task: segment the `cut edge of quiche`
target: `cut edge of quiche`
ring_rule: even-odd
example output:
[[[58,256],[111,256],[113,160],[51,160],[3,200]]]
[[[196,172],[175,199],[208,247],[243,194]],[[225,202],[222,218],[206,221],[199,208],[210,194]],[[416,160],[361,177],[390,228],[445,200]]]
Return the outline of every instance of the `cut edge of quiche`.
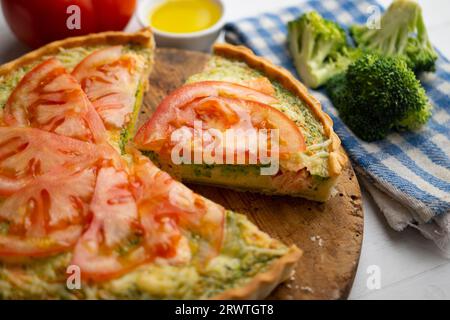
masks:
[[[162,102],[148,121],[139,129],[135,138],[135,145],[164,170],[183,181],[229,188],[240,191],[249,191],[272,195],[288,195],[323,202],[329,199],[332,194],[337,179],[348,160],[341,146],[341,141],[334,131],[332,119],[322,109],[320,102],[309,93],[306,88],[288,71],[255,54],[249,48],[227,44],[215,44],[214,54],[210,59],[203,71],[190,77],[185,86],[177,90]],[[261,164],[228,164],[225,160],[220,164],[190,163],[174,164],[171,155],[173,144],[162,134],[168,127],[163,124],[172,118],[162,114],[168,110],[178,108],[175,114],[186,121],[174,120],[170,122],[171,129],[180,122],[178,129],[193,128],[190,118],[207,122],[207,126],[215,129],[236,127],[233,110],[240,116],[245,113],[239,105],[244,98],[247,109],[254,123],[253,114],[270,114],[266,118],[270,125],[274,124],[280,131],[280,170],[274,175],[261,175]],[[282,147],[289,155],[288,160],[283,160]],[[247,120],[241,120],[243,128],[248,128]],[[272,107],[270,113],[261,104]],[[187,101],[190,96],[195,96],[197,100]],[[285,129],[294,126],[298,132]],[[261,127],[258,122],[255,127]],[[208,123],[211,118],[214,122]]]
[[[193,266],[174,265],[161,261],[141,264],[134,269],[116,278],[92,283],[88,281],[82,291],[68,289],[65,282],[67,276],[66,269],[72,258],[71,250],[45,257],[38,256],[23,260],[7,259],[0,263],[0,299],[49,299],[60,298],[69,299],[86,298],[91,299],[132,298],[167,298],[258,299],[266,297],[276,286],[290,277],[301,254],[300,250],[295,246],[288,247],[259,230],[245,216],[223,209],[226,221],[223,244],[220,253],[199,269]],[[149,28],[135,34],[119,32],[110,32],[68,39],[52,43],[0,67],[0,99],[1,115],[3,119],[3,108],[10,95],[25,75],[40,63],[54,57],[70,72],[91,53],[111,47],[123,46],[132,52],[137,50],[146,58],[144,67],[140,69],[140,82],[132,115],[126,127],[118,130],[108,128],[109,142],[118,152],[124,152],[127,141],[131,136],[142,100],[153,61],[154,44],[152,34]],[[92,184],[92,172],[79,167],[78,160],[91,161],[91,155],[102,157],[106,154],[114,162],[115,157],[105,144],[98,151],[92,143],[75,140],[71,142],[72,138],[64,137],[60,140],[65,146],[67,154],[58,157],[59,161],[68,161],[74,172],[66,184],[87,183]],[[42,132],[39,142],[44,148],[40,151],[38,145],[28,144],[33,152],[41,152],[52,153],[52,143],[45,143],[46,139],[56,139],[55,134]],[[12,135],[29,138],[34,137],[40,129],[25,129],[12,130]],[[49,181],[49,176],[46,175],[26,191],[32,192],[39,187],[40,180]],[[9,225],[0,223],[0,234],[8,235]],[[128,154],[121,159],[132,167],[135,161]],[[86,158],[75,151],[80,149],[90,154]],[[87,197],[80,188],[74,190],[79,193],[81,198]],[[180,183],[173,181],[174,185],[184,188]],[[46,247],[45,240],[37,245]],[[180,274],[186,274],[186,278],[179,279]],[[76,161],[65,159],[72,156]],[[6,198],[0,199],[1,206]],[[8,131],[2,122],[2,129]],[[62,173],[55,170],[55,176]],[[29,183],[25,180],[20,183]],[[197,279],[197,283],[191,281]]]

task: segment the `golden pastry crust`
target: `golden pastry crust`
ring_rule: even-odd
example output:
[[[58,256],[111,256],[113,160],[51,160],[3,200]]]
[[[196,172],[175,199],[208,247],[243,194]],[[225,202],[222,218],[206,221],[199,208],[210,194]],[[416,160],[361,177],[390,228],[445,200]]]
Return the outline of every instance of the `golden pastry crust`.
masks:
[[[265,298],[280,284],[288,279],[292,274],[298,261],[302,255],[302,251],[294,245],[289,248],[288,254],[287,253],[272,264],[268,270],[253,277],[246,285],[228,290],[212,298],[214,300],[256,300]]]
[[[46,56],[50,56],[58,53],[61,48],[67,49],[77,47],[99,45],[117,45],[133,43],[152,49],[155,47],[153,35],[150,28],[146,28],[136,33],[116,32],[107,32],[92,34],[84,36],[68,38],[50,43],[40,48],[26,54],[15,60],[0,66],[0,76],[6,75],[11,72],[21,67],[29,64]]]
[[[285,88],[297,96],[308,105],[310,109],[323,126],[325,135],[331,139],[331,143],[329,147],[329,173],[331,177],[339,176],[348,159],[342,148],[340,148],[341,142],[339,138],[333,129],[333,122],[329,115],[324,112],[320,103],[316,98],[309,94],[308,89],[288,71],[275,65],[266,59],[255,55],[249,48],[242,46],[236,46],[224,43],[215,45],[213,50],[215,54],[228,58],[244,62],[250,67],[262,72],[269,78],[279,82]]]

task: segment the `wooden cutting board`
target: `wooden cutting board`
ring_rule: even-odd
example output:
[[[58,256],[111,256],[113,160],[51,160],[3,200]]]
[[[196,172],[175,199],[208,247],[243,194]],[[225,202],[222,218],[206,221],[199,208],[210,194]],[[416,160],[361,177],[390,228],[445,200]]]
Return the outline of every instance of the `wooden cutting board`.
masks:
[[[304,251],[294,276],[275,290],[269,298],[274,299],[344,299],[348,297],[358,265],[363,235],[363,214],[360,187],[350,164],[344,171],[338,182],[336,194],[325,204],[290,197],[268,196],[232,191],[213,187],[188,185],[196,192],[230,209],[247,214],[250,219],[264,231],[287,244],[295,244]],[[150,88],[144,100],[144,105],[139,120],[140,124],[146,121],[162,99],[170,92],[181,86],[189,76],[201,71],[209,58],[209,54],[173,49],[158,49],[156,55],[156,63],[150,79]]]

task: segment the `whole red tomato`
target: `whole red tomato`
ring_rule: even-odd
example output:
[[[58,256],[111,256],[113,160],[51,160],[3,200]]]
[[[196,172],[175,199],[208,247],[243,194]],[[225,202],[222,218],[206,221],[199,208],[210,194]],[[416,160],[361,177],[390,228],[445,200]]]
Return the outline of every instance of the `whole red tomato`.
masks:
[[[136,4],[136,0],[1,0],[3,12],[8,23],[11,29],[19,39],[32,47],[37,47],[52,41],[68,37],[110,30],[122,30],[126,26],[134,12]]]

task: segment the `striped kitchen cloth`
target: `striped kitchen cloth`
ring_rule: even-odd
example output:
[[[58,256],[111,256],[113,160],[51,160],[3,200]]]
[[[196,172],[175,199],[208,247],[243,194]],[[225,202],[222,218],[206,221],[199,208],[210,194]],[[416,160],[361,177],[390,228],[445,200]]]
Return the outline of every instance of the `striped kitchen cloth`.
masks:
[[[334,127],[350,157],[359,176],[393,228],[399,231],[410,225],[421,230],[424,235],[432,239],[450,258],[450,62],[440,54],[437,64],[437,72],[424,74],[420,78],[434,107],[433,116],[425,127],[415,132],[393,133],[383,141],[367,143],[357,138],[339,118],[336,110],[322,91],[311,91],[321,102],[325,110],[334,119]],[[366,22],[375,6],[384,10],[375,0],[327,0],[301,2],[298,6],[287,8],[275,13],[268,13],[226,24],[226,41],[242,44],[252,49],[256,54],[266,57],[274,63],[282,66],[296,74],[286,43],[287,33],[286,24],[303,13],[313,10],[317,11],[326,18],[336,21],[345,27],[355,23],[362,24]]]

